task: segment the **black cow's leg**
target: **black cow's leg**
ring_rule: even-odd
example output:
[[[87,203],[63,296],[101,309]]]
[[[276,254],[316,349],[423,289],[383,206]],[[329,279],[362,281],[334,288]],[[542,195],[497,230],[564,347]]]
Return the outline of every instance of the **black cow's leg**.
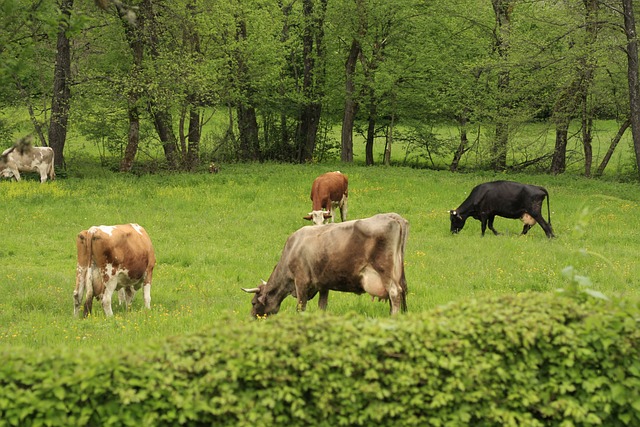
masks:
[[[529,230],[530,230],[532,226],[528,224],[524,224],[523,230],[522,231],[522,235],[526,235]]]
[[[487,226],[487,218],[483,216],[481,218],[481,235],[484,237]]]
[[[552,238],[555,237],[552,228],[550,224],[546,222],[541,213],[536,213],[532,215],[531,216],[538,222],[545,232],[545,233],[548,238]]]
[[[488,226],[490,230],[495,234],[493,235],[499,235],[499,234],[495,229],[493,225],[493,224],[495,217],[494,215],[488,217]]]

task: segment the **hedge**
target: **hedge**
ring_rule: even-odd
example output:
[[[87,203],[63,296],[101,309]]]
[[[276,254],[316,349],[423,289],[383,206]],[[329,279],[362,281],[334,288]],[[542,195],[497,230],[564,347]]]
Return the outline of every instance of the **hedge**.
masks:
[[[551,294],[527,293],[464,301],[423,314],[409,314],[391,318],[373,319],[355,315],[337,316],[323,313],[278,315],[265,320],[221,323],[214,329],[158,342],[142,342],[125,349],[104,347],[74,352],[63,350],[56,354],[2,350],[0,370],[0,425],[173,426],[177,425],[256,426],[372,426],[535,426],[640,425],[640,343],[638,303],[583,301]]]

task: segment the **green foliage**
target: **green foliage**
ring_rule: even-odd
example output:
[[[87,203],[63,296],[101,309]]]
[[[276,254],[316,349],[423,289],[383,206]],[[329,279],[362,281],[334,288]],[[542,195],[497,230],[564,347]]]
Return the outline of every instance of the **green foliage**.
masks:
[[[78,352],[3,352],[1,370],[0,425],[231,425],[235,426],[272,425],[421,425],[538,426],[637,425],[640,421],[639,302],[581,302],[548,294],[526,293],[479,299],[451,305],[432,312],[389,319],[369,319],[356,315],[341,317],[326,315],[280,315],[272,319],[209,328],[198,333],[116,349],[106,347]]]

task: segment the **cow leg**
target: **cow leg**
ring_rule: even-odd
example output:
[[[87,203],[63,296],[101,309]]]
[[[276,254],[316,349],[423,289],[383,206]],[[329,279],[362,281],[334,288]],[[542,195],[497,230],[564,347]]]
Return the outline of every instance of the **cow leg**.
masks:
[[[548,238],[552,238],[555,237],[552,228],[550,224],[546,222],[541,213],[538,213],[530,215],[538,222],[545,232],[545,233]]]
[[[309,292],[307,284],[309,280],[305,277],[300,278],[296,278],[294,281],[295,293],[297,301],[297,311],[302,312],[306,310],[306,307],[309,296]],[[315,292],[312,294],[315,295]],[[319,299],[322,300],[322,298]]]
[[[121,288],[118,293],[118,296],[119,300],[124,300],[126,305],[125,306],[126,310],[129,311],[131,307],[132,301],[135,295],[136,291],[133,287],[127,287],[125,288]]]
[[[93,287],[91,283],[86,284],[87,289],[86,296],[83,313],[83,317],[87,317],[88,315],[92,313],[92,305],[94,296]]]
[[[113,316],[113,313],[111,304],[112,300],[112,296],[117,286],[117,276],[112,277],[106,282],[104,292],[102,299],[102,305],[106,316]]]
[[[319,300],[318,307],[322,310],[326,310],[327,305],[328,301],[328,297],[329,291],[327,290],[321,290],[319,293]]]
[[[487,217],[483,216],[482,215],[480,220],[481,222],[481,235],[484,237],[487,226]]]
[[[16,181],[20,181],[21,179],[21,177],[19,172],[16,168],[15,170],[12,170],[13,175],[16,180]]]
[[[143,287],[143,291],[144,305],[146,309],[150,309],[151,295],[151,284],[149,283],[145,283]]]
[[[404,294],[402,289],[397,283],[392,283],[389,288],[390,312],[391,315],[395,315],[401,311],[406,311],[406,304],[407,303],[403,304]]]
[[[154,266],[149,266],[147,269],[144,281],[143,290],[144,305],[146,309],[150,309],[151,297],[151,286],[153,274],[153,270]]]
[[[499,232],[496,231],[493,225],[495,217],[496,216],[492,215],[488,217],[488,226],[490,230],[495,234],[493,235],[499,235]]]
[[[523,229],[521,234],[524,235],[526,235],[528,232],[532,227],[532,226],[528,224],[524,224]]]
[[[340,206],[341,220],[343,222],[347,220],[348,204],[348,198],[345,196],[343,196],[342,201]]]
[[[40,179],[41,183],[42,183],[46,182],[47,178],[47,168],[49,168],[45,165],[43,165],[38,168],[38,170],[40,175]]]

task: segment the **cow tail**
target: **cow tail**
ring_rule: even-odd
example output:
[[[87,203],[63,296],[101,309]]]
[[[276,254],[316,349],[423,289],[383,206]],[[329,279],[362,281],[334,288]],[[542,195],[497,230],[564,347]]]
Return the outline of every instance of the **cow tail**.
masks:
[[[406,220],[402,219],[401,221],[401,244],[402,268],[401,281],[400,285],[402,290],[401,312],[407,312],[407,304],[406,300],[408,291],[407,283],[405,274],[404,263],[405,249],[408,233],[408,229],[409,225]]]
[[[93,260],[92,247],[93,234],[90,229],[87,233],[85,241],[85,250],[88,255],[88,259],[85,272],[85,276],[86,298],[84,306],[83,316],[85,317],[92,312],[92,306],[94,295],[93,273],[91,268]]]
[[[547,200],[548,216],[548,222],[551,227],[550,210],[550,197],[547,191],[545,189],[545,192],[547,196]]]
[[[56,175],[55,174],[55,165],[54,167],[55,161],[55,152],[52,152],[52,156],[49,173],[49,179],[51,180],[55,180]]]

